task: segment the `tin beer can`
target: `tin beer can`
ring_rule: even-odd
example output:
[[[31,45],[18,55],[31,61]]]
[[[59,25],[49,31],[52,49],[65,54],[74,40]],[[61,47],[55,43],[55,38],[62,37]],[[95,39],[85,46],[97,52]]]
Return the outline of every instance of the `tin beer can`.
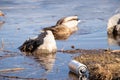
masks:
[[[83,74],[87,72],[87,66],[75,60],[71,60],[69,64],[68,64],[70,71],[78,75],[79,75]]]

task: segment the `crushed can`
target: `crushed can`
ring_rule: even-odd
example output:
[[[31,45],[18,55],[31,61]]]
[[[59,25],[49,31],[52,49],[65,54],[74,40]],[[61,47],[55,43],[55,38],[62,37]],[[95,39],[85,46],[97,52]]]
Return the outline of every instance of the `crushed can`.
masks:
[[[88,71],[87,66],[75,60],[71,60],[68,65],[69,68],[71,72],[75,73],[76,74],[81,78],[84,76],[85,77],[87,78],[83,80],[86,80],[87,80],[88,76]],[[82,80],[84,79],[80,79]]]

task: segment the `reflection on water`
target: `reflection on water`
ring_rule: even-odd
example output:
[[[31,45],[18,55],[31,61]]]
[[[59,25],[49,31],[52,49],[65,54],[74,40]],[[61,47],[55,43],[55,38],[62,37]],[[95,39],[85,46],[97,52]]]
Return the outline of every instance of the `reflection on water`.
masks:
[[[70,71],[69,71],[68,75],[70,79],[71,80],[86,80],[88,79],[84,76],[79,76],[75,74]]]
[[[32,53],[31,54],[29,53],[30,54],[26,53],[27,56],[34,56],[34,59],[40,64],[43,69],[47,71],[51,71],[51,70],[53,67],[55,61],[56,55],[56,53],[40,53],[42,52],[38,49],[36,50]]]
[[[108,41],[109,45],[116,45],[120,46],[120,35],[108,35]]]
[[[74,74],[73,72],[69,71],[68,75],[70,79],[71,80],[87,80],[86,76],[82,75],[81,76],[79,75]]]
[[[0,30],[1,28],[5,22],[6,21],[0,21]]]
[[[79,76],[78,76],[70,71],[69,71],[68,75],[70,79],[71,80],[79,80]]]

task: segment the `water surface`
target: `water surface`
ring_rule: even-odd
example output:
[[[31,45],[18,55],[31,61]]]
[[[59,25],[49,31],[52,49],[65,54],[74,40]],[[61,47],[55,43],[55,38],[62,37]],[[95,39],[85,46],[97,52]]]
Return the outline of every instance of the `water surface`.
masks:
[[[57,52],[56,54],[52,55],[51,54],[45,57],[40,57],[41,59],[44,58],[43,60],[37,60],[33,58],[35,57],[29,57],[22,54],[18,49],[18,48],[24,41],[30,37],[32,37],[37,36],[42,28],[54,25],[61,17],[74,15],[78,15],[78,17],[83,21],[77,26],[79,26],[79,30],[68,38],[68,39],[64,41],[62,40],[56,40],[57,44],[58,50],[65,49],[63,50],[71,49],[71,45],[72,47],[74,45],[77,50],[77,48],[88,49],[105,49],[109,48],[114,49],[119,49],[120,47],[120,46],[116,45],[113,45],[109,44],[106,30],[108,18],[112,16],[120,6],[120,1],[118,0],[96,0],[92,1],[88,0],[68,0],[70,1],[64,0],[58,0],[60,1],[52,0],[15,0],[17,1],[11,0],[0,0],[0,9],[4,12],[6,16],[2,18],[1,16],[0,21],[5,21],[5,23],[1,24],[0,25],[0,38],[1,44],[0,42],[0,47],[2,47],[2,43],[4,43],[3,49],[7,50],[12,52],[6,52],[0,51],[0,56],[4,56],[10,54],[14,55],[14,56],[1,59],[0,60],[0,69],[14,68],[18,67],[23,68],[25,69],[20,71],[14,72],[4,73],[0,73],[0,75],[15,76],[17,76],[23,78],[44,78],[50,80],[64,80],[68,79],[67,80],[71,79],[71,75],[69,73],[68,65],[67,65],[70,60],[76,56],[75,54],[70,54]],[[2,76],[0,79],[3,79]]]

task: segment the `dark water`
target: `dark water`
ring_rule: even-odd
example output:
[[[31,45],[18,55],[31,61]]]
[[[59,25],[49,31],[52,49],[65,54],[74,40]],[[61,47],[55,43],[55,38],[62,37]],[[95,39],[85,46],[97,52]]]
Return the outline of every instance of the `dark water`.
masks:
[[[114,49],[118,49],[120,48],[114,40],[114,42],[116,43],[111,45],[109,40],[106,33],[107,22],[108,18],[112,16],[120,6],[120,0],[92,0],[94,1],[86,0],[57,0],[59,1],[53,0],[0,0],[0,9],[4,12],[6,16],[0,18],[0,21],[5,21],[5,23],[1,24],[0,25],[0,41],[1,41],[0,45],[2,48],[2,43],[4,43],[4,49],[12,52],[6,52],[0,51],[0,56],[4,56],[9,54],[16,55],[12,57],[7,57],[3,59],[0,59],[0,69],[14,68],[18,67],[20,68],[24,68],[24,70],[15,72],[4,73],[0,73],[2,75],[12,76],[16,76],[24,78],[46,78],[49,80],[62,80],[71,79],[71,75],[69,74],[68,63],[75,55],[57,52],[56,54],[51,55],[51,54],[44,57],[40,56],[40,59],[43,59],[41,60],[37,60],[32,57],[25,56],[17,49],[24,41],[30,37],[37,36],[42,28],[54,25],[58,19],[65,16],[78,15],[78,17],[83,21],[77,26],[79,26],[79,30],[68,39],[64,41],[57,41],[57,44],[58,50],[65,49],[71,49],[72,44],[73,45],[77,48],[88,49],[100,49],[100,48],[104,49],[109,48]],[[13,53],[16,52],[18,53]]]

